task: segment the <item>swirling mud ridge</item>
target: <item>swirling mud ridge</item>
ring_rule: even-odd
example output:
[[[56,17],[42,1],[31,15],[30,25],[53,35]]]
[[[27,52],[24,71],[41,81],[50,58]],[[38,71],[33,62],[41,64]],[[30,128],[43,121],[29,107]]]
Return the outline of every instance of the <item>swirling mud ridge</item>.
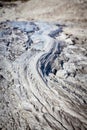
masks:
[[[87,46],[84,41],[83,45],[75,43],[79,41],[78,37],[74,39],[76,40],[72,40],[72,36],[67,35],[63,33],[64,25],[60,25],[55,23],[37,22],[15,22],[7,21],[0,23],[0,130],[87,130],[87,56],[86,52],[87,50]]]

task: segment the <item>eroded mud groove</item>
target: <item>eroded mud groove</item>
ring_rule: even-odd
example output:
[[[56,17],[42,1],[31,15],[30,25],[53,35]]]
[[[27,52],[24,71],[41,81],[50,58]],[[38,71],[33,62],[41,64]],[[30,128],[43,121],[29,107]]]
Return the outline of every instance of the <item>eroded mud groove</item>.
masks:
[[[70,36],[65,35],[62,29],[64,26],[51,23],[41,22],[20,22],[12,21],[14,22],[7,21],[0,23],[0,129],[13,130],[73,130],[87,130],[87,84],[86,86],[87,80],[87,58],[84,52],[86,52],[86,46],[82,45],[73,44],[73,41]]]

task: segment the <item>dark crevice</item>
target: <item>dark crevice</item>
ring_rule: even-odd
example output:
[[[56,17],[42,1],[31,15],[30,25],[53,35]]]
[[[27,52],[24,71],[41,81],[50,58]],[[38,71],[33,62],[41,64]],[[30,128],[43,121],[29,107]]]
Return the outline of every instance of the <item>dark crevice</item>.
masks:
[[[3,80],[4,79],[3,75],[0,75],[0,80]]]
[[[56,75],[57,71],[57,69],[54,69],[53,72],[54,75]]]
[[[62,59],[60,62],[60,63],[63,70],[64,61]]]

